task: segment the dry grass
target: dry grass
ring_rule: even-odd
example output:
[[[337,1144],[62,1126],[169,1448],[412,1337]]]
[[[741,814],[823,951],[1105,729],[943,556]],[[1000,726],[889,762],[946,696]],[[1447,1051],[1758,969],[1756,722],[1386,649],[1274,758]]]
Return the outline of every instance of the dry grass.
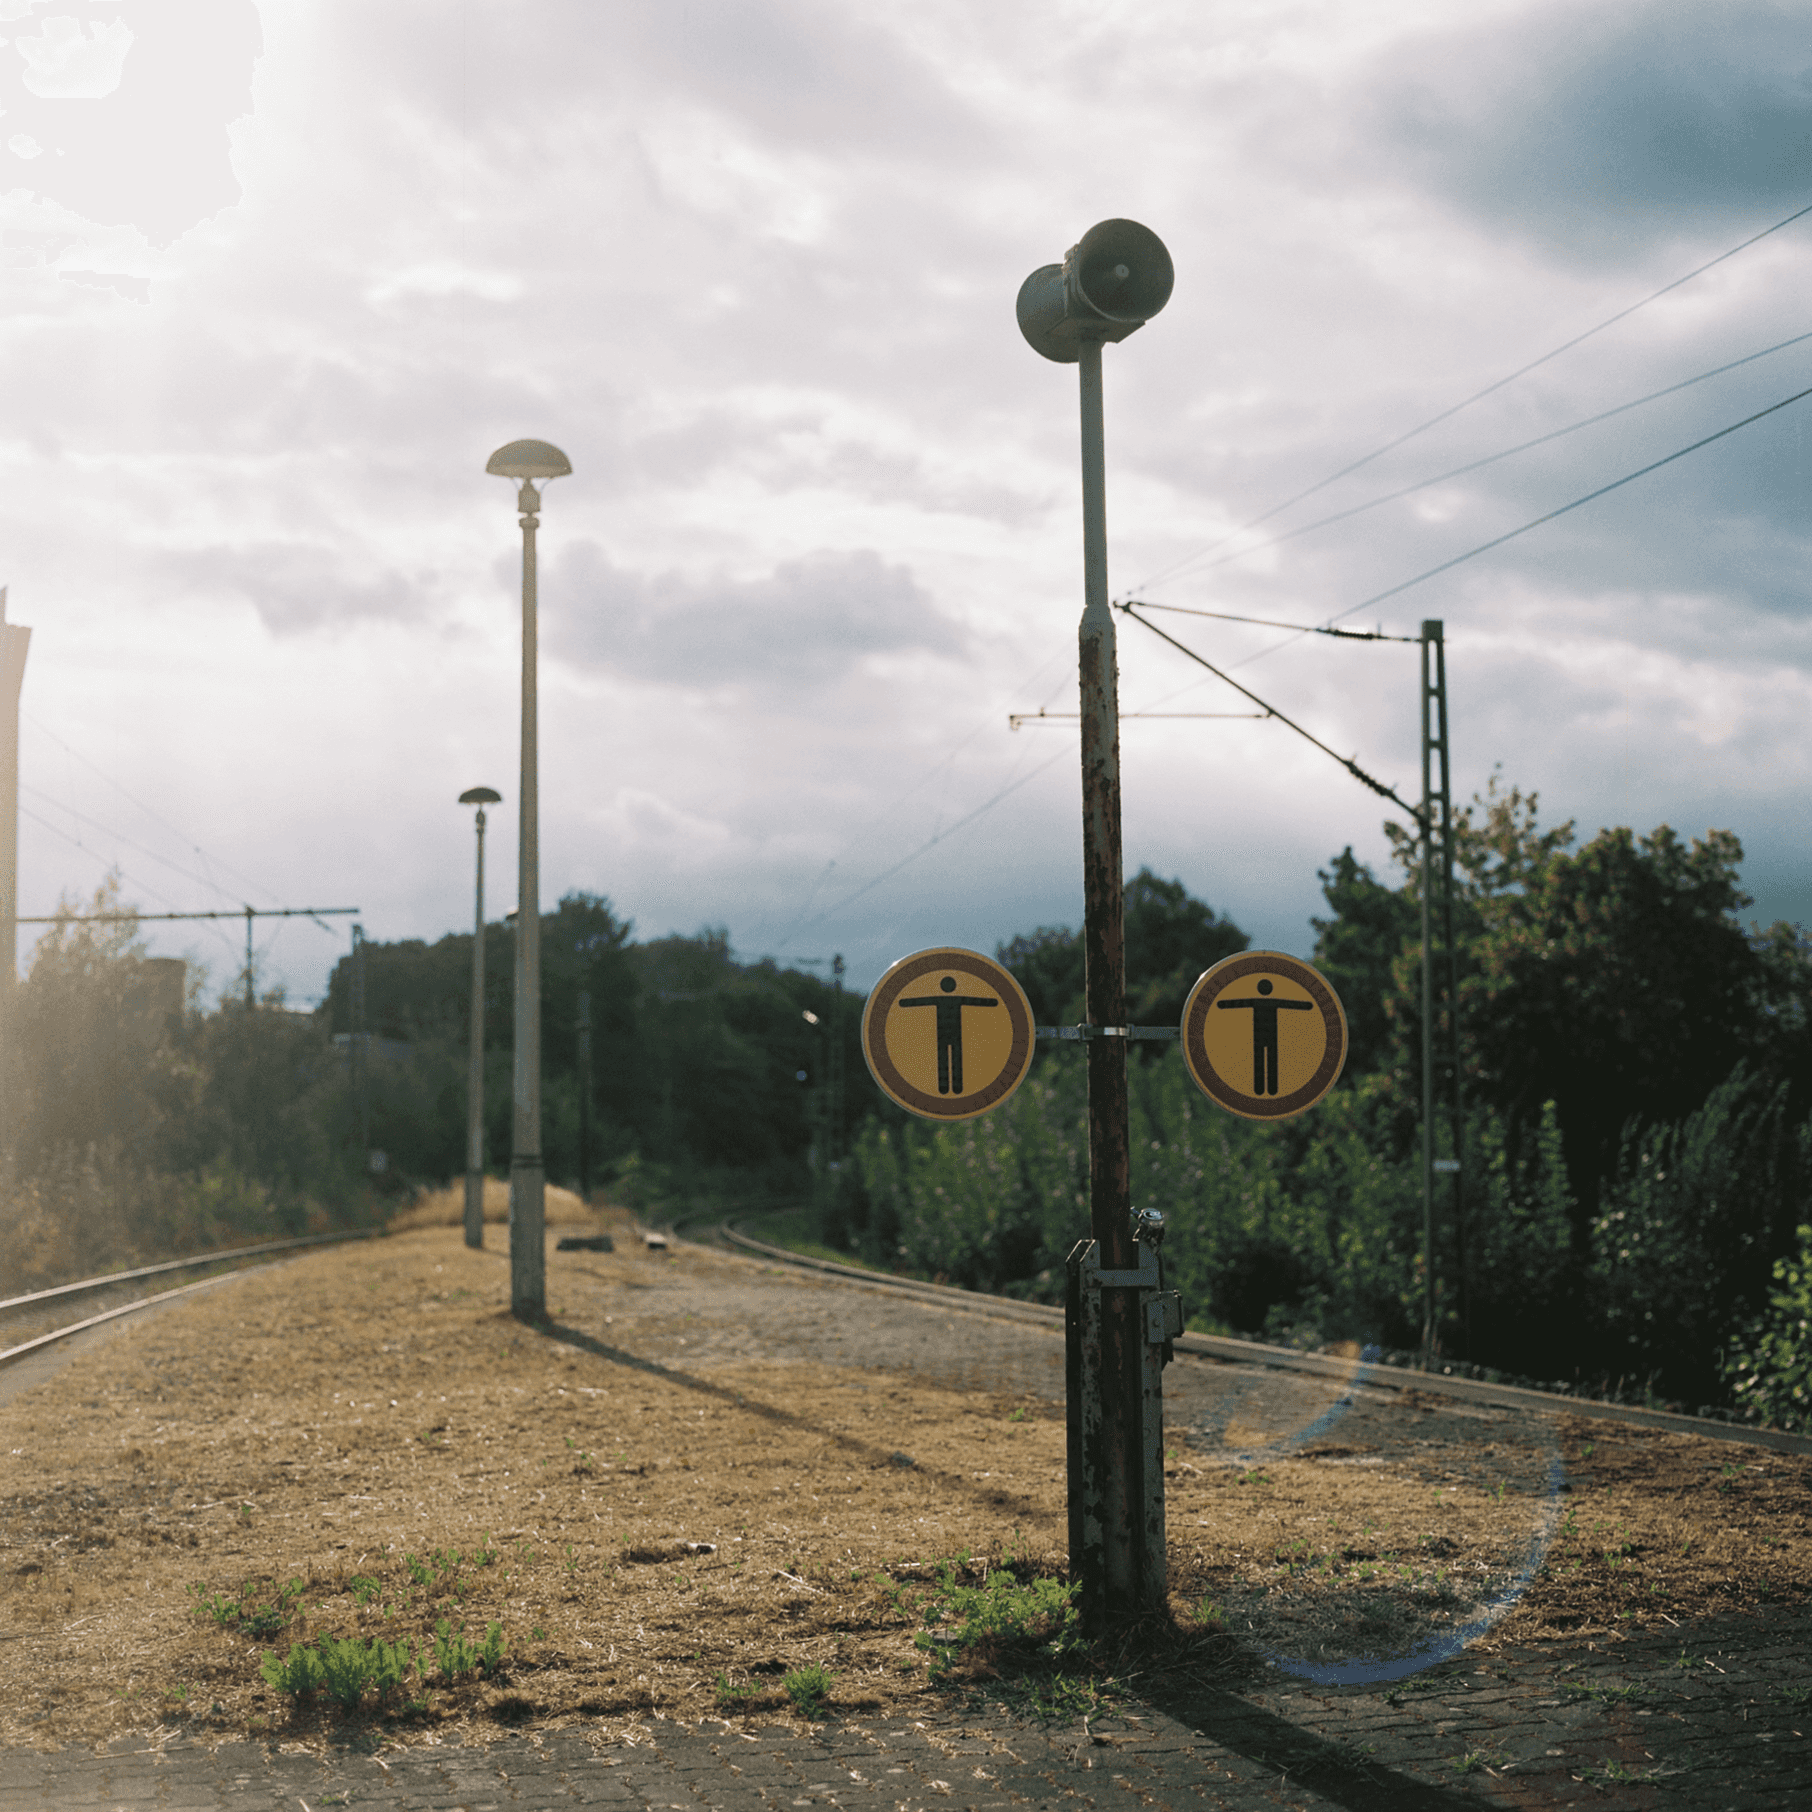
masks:
[[[463,1226],[465,1198],[463,1178],[436,1189],[425,1191],[388,1221],[388,1231],[401,1232],[437,1227]],[[598,1217],[575,1192],[553,1184],[545,1189],[545,1221],[548,1226],[583,1226],[589,1228]],[[508,1224],[510,1197],[507,1180],[486,1176],[483,1188],[483,1217],[486,1224]]]
[[[735,1324],[746,1267],[699,1253],[646,1253],[625,1214],[605,1212],[619,1249],[566,1271],[550,1263],[551,1312],[593,1328],[591,1337],[536,1334],[508,1316],[504,1254],[471,1251],[444,1225],[320,1254],[225,1284],[182,1309],[134,1325],[0,1411],[0,1631],[14,1686],[0,1701],[0,1743],[65,1744],[177,1724],[200,1733],[320,1738],[341,1716],[327,1704],[299,1708],[260,1679],[259,1655],[320,1634],[428,1638],[441,1617],[477,1636],[500,1622],[509,1653],[503,1678],[409,1685],[405,1699],[355,1716],[396,1741],[479,1739],[500,1726],[584,1721],[606,1737],[651,1716],[788,1716],[784,1675],[808,1664],[831,1670],[833,1709],[909,1710],[933,1689],[912,1635],[936,1565],[961,1554],[1053,1573],[1064,1559],[1063,1426],[1058,1405],[930,1386],[905,1374],[763,1358],[651,1360],[705,1349],[703,1319],[663,1284],[696,1279],[686,1299]],[[1236,1677],[1261,1647],[1305,1655],[1398,1652],[1466,1617],[1516,1566],[1550,1507],[1523,1461],[1430,1482],[1421,1445],[1407,1437],[1400,1452],[1370,1455],[1327,1449],[1243,1472],[1185,1450],[1174,1455],[1168,1502],[1174,1626],[1138,1666]],[[1560,1431],[1572,1480],[1546,1566],[1494,1641],[1692,1618],[1793,1596],[1812,1573],[1811,1463],[1686,1437],[1616,1434],[1583,1420]],[[870,1297],[820,1290],[809,1312],[874,1315]],[[301,1588],[275,1625],[251,1627],[291,1579]],[[1113,1658],[1071,1664],[1099,1684]],[[969,1680],[1007,1663],[983,1650]]]

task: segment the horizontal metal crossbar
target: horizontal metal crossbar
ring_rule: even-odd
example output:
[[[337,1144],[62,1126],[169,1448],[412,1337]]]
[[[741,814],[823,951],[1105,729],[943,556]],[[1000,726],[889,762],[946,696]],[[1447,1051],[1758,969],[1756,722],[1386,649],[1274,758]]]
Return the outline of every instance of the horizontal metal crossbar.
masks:
[[[1033,1029],[1038,1039],[1069,1041],[1084,1041],[1100,1038],[1120,1038],[1151,1041],[1176,1040],[1181,1034],[1178,1026],[1100,1026],[1080,1024],[1072,1026],[1037,1026]]]

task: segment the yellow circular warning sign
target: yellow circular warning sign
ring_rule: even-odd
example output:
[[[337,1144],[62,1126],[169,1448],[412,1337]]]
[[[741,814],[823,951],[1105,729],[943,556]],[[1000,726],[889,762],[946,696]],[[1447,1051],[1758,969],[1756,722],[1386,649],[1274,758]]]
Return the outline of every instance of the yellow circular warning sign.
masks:
[[[1191,991],[1182,1012],[1181,1039],[1185,1060],[1197,1085],[1220,1105],[1237,1114],[1256,1119],[1282,1119],[1301,1113],[1324,1097],[1340,1075],[1348,1048],[1344,1011],[1332,988],[1312,966],[1282,953],[1261,950],[1228,957],[1206,972]]]
[[[934,1119],[954,1120],[974,1117],[999,1105],[1016,1089],[1029,1068],[1035,1047],[1033,1015],[1025,994],[1010,973],[990,959],[972,951],[952,948],[924,951],[899,960],[887,970],[869,995],[862,1021],[863,1050],[874,1079],[888,1097],[910,1112]]]

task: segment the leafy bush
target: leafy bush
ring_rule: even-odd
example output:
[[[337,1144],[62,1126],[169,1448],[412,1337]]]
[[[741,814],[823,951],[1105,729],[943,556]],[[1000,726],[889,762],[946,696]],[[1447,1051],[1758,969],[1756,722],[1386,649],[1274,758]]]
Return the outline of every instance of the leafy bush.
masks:
[[[1812,1224],[1799,1226],[1797,1255],[1775,1262],[1768,1312],[1754,1319],[1725,1361],[1724,1371],[1736,1404],[1759,1420],[1784,1429],[1812,1433]]]
[[[1770,1263],[1790,1244],[1791,1209],[1803,1200],[1806,1140],[1787,1120],[1787,1086],[1752,1077],[1740,1066],[1697,1111],[1681,1121],[1627,1134],[1617,1176],[1605,1189],[1605,1210],[1593,1225],[1594,1265],[1609,1346],[1606,1367],[1654,1379],[1666,1393],[1707,1402],[1719,1388],[1718,1346],[1731,1328],[1751,1316],[1766,1292]]]

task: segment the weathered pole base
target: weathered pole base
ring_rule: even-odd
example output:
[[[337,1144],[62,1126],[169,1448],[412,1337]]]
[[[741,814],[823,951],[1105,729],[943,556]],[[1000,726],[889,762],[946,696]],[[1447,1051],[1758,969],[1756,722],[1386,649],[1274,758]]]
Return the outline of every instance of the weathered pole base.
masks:
[[[1066,1300],[1066,1404],[1070,1575],[1082,1588],[1080,1609],[1085,1629],[1096,1635],[1114,1624],[1162,1610],[1168,1597],[1163,1463],[1162,1371],[1167,1345],[1183,1330],[1179,1295],[1163,1288],[1157,1252],[1136,1244],[1137,1270],[1103,1270],[1096,1240],[1079,1242],[1069,1255]],[[1122,1431],[1132,1449],[1130,1465],[1116,1465],[1107,1450],[1114,1419],[1105,1412],[1105,1391],[1112,1387],[1111,1368],[1104,1363],[1104,1291],[1132,1293],[1139,1346],[1139,1394],[1132,1426]]]
[[[546,1319],[545,1264],[545,1177],[541,1159],[536,1157],[512,1160],[510,1212],[511,1312],[519,1319],[538,1322]]]
[[[483,1242],[483,1172],[468,1169],[465,1176],[464,1215],[464,1242],[468,1248],[481,1249]]]

